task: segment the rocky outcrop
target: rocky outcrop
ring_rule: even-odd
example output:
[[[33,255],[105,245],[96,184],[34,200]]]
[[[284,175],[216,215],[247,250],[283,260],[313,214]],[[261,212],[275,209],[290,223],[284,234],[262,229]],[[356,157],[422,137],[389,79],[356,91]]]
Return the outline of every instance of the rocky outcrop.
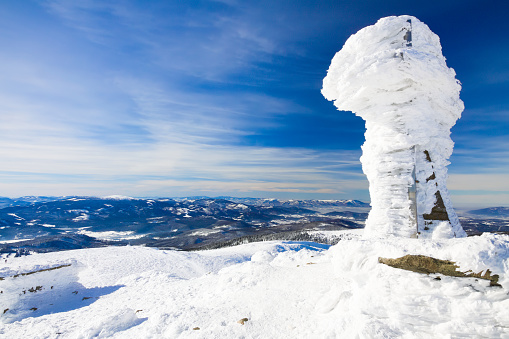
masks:
[[[379,257],[378,261],[389,266],[419,273],[430,274],[438,273],[446,276],[461,277],[470,277],[488,280],[490,281],[490,286],[501,286],[498,282],[499,276],[490,274],[493,273],[488,269],[483,274],[483,271],[476,273],[471,270],[464,272],[458,271],[459,266],[455,264],[455,262],[433,258],[428,256],[420,255],[405,255],[405,256],[393,259]]]

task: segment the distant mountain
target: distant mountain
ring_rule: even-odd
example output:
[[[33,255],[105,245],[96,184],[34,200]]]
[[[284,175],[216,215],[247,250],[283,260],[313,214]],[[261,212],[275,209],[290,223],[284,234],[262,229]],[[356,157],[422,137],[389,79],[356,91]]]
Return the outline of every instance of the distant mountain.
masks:
[[[43,236],[28,240],[22,240],[18,242],[0,245],[0,253],[7,253],[11,252],[20,255],[28,254],[31,252],[36,252],[41,253],[77,249],[102,247],[110,245],[127,245],[128,243],[124,241],[118,241],[114,242],[101,240],[81,234],[64,233],[51,236]]]
[[[142,199],[122,196],[94,197],[40,197],[0,198],[0,252],[12,252],[25,253],[29,251],[45,252],[58,250],[128,244],[187,250],[201,248],[213,248],[237,243],[275,239],[297,240],[318,239],[312,232],[362,228],[369,212],[369,204],[354,200],[291,200],[225,197],[212,198],[202,197]],[[459,218],[468,235],[490,232],[509,233],[509,222],[503,218],[509,214],[508,208],[499,207],[472,211]]]
[[[11,206],[13,206],[13,200],[9,198],[4,197],[0,197],[0,208]]]
[[[67,197],[56,197],[36,196],[23,196],[25,197],[14,198],[0,197],[0,208],[8,207],[13,206],[22,206],[29,205],[33,203],[42,202],[56,201],[57,200],[65,199]]]
[[[344,211],[345,205],[364,206],[362,202],[344,201],[253,199],[230,198],[231,200],[219,198],[141,199],[119,196],[99,197],[28,197],[4,200],[6,207],[0,208],[0,243],[0,250],[11,251],[17,247],[37,251],[46,251],[44,243],[53,243],[47,247],[54,250],[60,247],[63,249],[100,246],[98,242],[142,244],[149,246],[169,248],[188,249],[200,247],[248,236],[274,237],[276,233],[285,233],[285,237],[296,237],[296,233],[311,230],[338,230],[348,228],[362,228],[367,213]],[[72,241],[63,239],[63,235],[68,236],[73,235]],[[15,240],[27,240],[14,244],[6,242]],[[327,207],[327,213],[319,211],[322,207]],[[93,237],[94,242],[80,236]]]
[[[492,208],[487,208],[468,211],[469,214],[483,216],[488,216],[500,218],[500,217],[505,218],[509,217],[509,207],[490,207]]]
[[[297,206],[301,208],[310,208],[337,207],[355,207],[368,208],[370,207],[369,203],[364,202],[356,200],[290,200],[258,198],[247,198],[225,197],[219,197],[217,198],[230,200],[230,201],[248,204],[256,206],[281,206],[286,207],[293,206]]]

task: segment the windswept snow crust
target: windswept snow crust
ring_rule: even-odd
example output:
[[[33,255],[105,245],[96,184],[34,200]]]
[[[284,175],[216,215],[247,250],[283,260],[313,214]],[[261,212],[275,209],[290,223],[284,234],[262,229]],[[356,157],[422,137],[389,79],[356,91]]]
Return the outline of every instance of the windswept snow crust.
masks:
[[[438,240],[416,240],[392,237],[385,239],[346,237],[333,247],[306,242],[274,242],[252,243],[229,248],[198,252],[163,251],[144,247],[110,247],[41,254],[3,260],[0,269],[1,311],[10,308],[0,318],[0,336],[7,338],[327,338],[411,338],[476,337],[497,338],[509,336],[509,236],[486,234],[475,237]],[[475,279],[429,276],[394,268],[378,263],[378,257],[399,257],[407,254],[421,254],[454,261],[464,270],[471,269],[476,272],[489,269],[500,276],[501,287],[489,287],[489,282]],[[70,266],[14,278],[16,274],[66,265]],[[35,286],[41,286],[37,292],[21,292]],[[237,321],[247,318],[243,325]]]
[[[452,153],[453,143],[450,137],[450,129],[460,117],[465,106],[458,96],[462,85],[456,80],[454,70],[448,67],[442,52],[439,37],[430,30],[427,25],[412,16],[405,15],[382,18],[374,25],[366,27],[350,37],[339,52],[334,57],[323,83],[322,92],[326,99],[331,100],[339,110],[351,111],[365,120],[366,124],[365,142],[361,159],[363,170],[369,180],[372,209],[366,223],[366,236],[393,235],[407,237],[431,238],[436,228],[441,237],[445,235],[441,221],[446,221],[451,237],[466,236],[453,209],[446,186],[448,160]],[[432,209],[436,206],[446,208],[437,219],[437,213]],[[415,184],[416,198],[410,198],[409,189]]]

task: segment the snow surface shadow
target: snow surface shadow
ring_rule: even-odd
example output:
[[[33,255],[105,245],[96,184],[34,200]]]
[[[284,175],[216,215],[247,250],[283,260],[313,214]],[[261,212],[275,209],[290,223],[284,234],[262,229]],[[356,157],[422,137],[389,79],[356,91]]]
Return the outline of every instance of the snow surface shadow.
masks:
[[[73,337],[86,338],[104,338],[112,336],[119,332],[122,332],[139,325],[148,320],[148,317],[142,318],[138,318],[133,310],[129,309],[122,309],[108,316],[90,323],[83,329],[79,331],[81,333],[74,333]]]
[[[295,251],[299,251],[305,249],[315,251],[320,251],[327,250],[332,246],[330,245],[313,242],[305,241],[296,242],[298,241],[286,241],[282,243],[284,244],[291,245],[290,249],[280,246],[277,247],[278,252],[281,252],[290,250]]]
[[[110,294],[125,286],[126,285],[119,285],[102,287],[86,288],[78,282],[74,282],[69,284],[62,289],[45,288],[34,293],[26,293],[13,308],[4,313],[2,318],[6,322],[12,322],[31,317],[35,318],[49,314],[66,312],[85,307],[90,305],[98,300],[102,296]]]

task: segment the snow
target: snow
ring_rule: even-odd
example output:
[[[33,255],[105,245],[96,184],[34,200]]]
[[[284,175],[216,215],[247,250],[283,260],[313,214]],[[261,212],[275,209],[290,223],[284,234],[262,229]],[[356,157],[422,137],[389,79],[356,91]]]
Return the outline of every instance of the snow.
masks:
[[[134,235],[135,231],[106,231],[100,232],[86,231],[85,229],[81,229],[76,233],[81,234],[102,240],[117,241],[121,240],[125,240],[138,239],[145,235]]]
[[[146,219],[148,223],[164,223],[164,217],[151,217],[153,218],[148,218]]]
[[[106,196],[102,197],[102,199],[113,200],[137,200],[137,199],[132,197],[120,195],[109,195],[111,196]]]
[[[24,220],[24,218],[20,217],[17,215],[13,213],[8,213],[6,214],[14,217],[20,220]]]
[[[191,233],[190,232],[190,236],[205,236],[216,233],[220,233],[222,231],[219,229],[211,229],[201,228],[203,229],[199,229]]]
[[[38,254],[15,258],[10,257],[0,264],[0,291],[0,309],[10,309],[0,317],[0,337],[11,338],[251,338],[414,338],[477,337],[497,338],[509,336],[509,236],[485,234],[477,237],[430,240],[419,240],[395,237],[373,238],[345,237],[334,247],[306,242],[264,242],[200,252],[165,251],[142,247],[111,247]],[[455,261],[464,270],[483,271],[489,269],[500,276],[501,287],[489,287],[487,281],[470,278],[435,277],[397,269],[378,263],[378,257],[398,257],[406,254],[422,254]],[[68,265],[62,268],[11,278],[16,274]],[[37,286],[42,286],[35,292],[21,292]],[[248,319],[243,326],[238,321],[244,318]]]
[[[418,235],[422,238],[432,238],[435,230],[443,236],[443,223],[433,222],[425,225],[423,214],[429,214],[438,199],[435,194],[439,190],[448,214],[450,235],[459,237],[466,236],[453,209],[446,186],[448,159],[452,153],[453,143],[450,137],[450,129],[460,117],[465,106],[458,96],[462,85],[455,79],[455,71],[446,65],[438,36],[415,17],[405,15],[382,18],[374,25],[366,27],[350,37],[339,52],[334,57],[323,83],[322,92],[326,99],[331,100],[339,110],[351,111],[365,120],[366,124],[365,142],[361,159],[363,170],[369,181],[372,208],[366,223],[366,235],[375,237],[389,234],[407,237]],[[409,195],[409,189],[415,182],[417,193],[416,202],[417,214],[412,209],[413,203]],[[404,37],[411,31],[411,46]]]
[[[33,240],[33,238],[25,238],[21,239],[6,240],[2,240],[1,239],[0,244],[13,244],[19,242],[30,240]]]
[[[347,231],[342,230],[328,231],[321,230],[313,231],[306,231],[309,235],[327,239],[330,244],[333,240],[350,239],[356,239],[361,238],[364,231],[363,229],[352,229]]]
[[[87,214],[81,214],[81,215],[77,217],[72,219],[72,221],[76,222],[89,220],[90,216]]]

